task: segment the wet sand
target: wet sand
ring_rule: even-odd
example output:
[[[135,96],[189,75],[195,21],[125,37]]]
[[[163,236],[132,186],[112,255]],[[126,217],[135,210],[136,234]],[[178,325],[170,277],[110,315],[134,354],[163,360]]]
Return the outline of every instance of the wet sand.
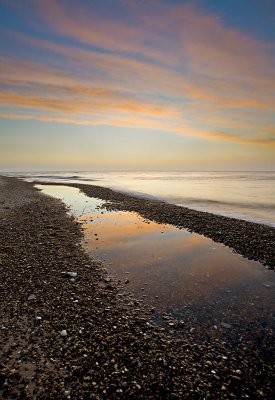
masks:
[[[29,183],[2,177],[0,181],[0,269],[1,273],[0,290],[1,329],[0,338],[0,397],[11,399],[214,399],[272,399],[274,395],[274,369],[273,365],[274,347],[274,338],[271,331],[263,326],[258,330],[246,332],[232,331],[225,325],[213,330],[198,332],[167,317],[167,328],[158,327],[151,323],[151,312],[140,305],[129,295],[119,296],[117,285],[107,276],[103,265],[90,259],[80,245],[83,236],[80,225],[67,215],[65,206],[59,201],[41,194]],[[129,196],[129,203],[125,202],[125,195],[111,193],[119,208],[133,208],[136,201],[145,215],[145,200],[137,200]],[[154,219],[169,218],[164,215],[157,217],[156,202],[147,202],[148,213]],[[271,240],[275,232],[263,229],[266,241]],[[170,207],[162,202],[161,207]],[[271,248],[267,242],[265,249]]]

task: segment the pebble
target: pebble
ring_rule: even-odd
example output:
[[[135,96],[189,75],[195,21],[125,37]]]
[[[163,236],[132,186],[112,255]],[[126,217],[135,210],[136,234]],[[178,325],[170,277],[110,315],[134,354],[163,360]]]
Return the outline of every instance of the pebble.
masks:
[[[25,372],[25,368],[31,363],[41,398],[63,398],[68,387],[71,399],[109,399],[114,398],[136,399],[209,399],[218,400],[261,397],[271,400],[270,372],[272,365],[267,359],[263,362],[264,351],[270,352],[269,344],[271,337],[257,327],[242,333],[244,347],[239,342],[234,330],[229,335],[223,329],[202,331],[198,326],[196,335],[189,335],[191,323],[188,312],[184,315],[186,330],[166,329],[158,326],[148,325],[141,306],[139,311],[134,310],[128,311],[126,305],[129,300],[117,296],[117,290],[112,281],[107,284],[103,282],[102,269],[82,253],[81,248],[73,243],[81,237],[72,222],[65,218],[65,211],[51,198],[35,203],[36,207],[26,206],[13,226],[14,232],[14,242],[18,247],[14,253],[18,261],[11,260],[11,265],[20,265],[18,269],[7,275],[16,289],[10,295],[6,288],[4,297],[1,286],[0,296],[2,304],[12,312],[2,318],[0,326],[7,328],[1,330],[9,352],[4,357],[3,366],[13,362],[17,373],[0,366],[0,392],[5,391],[5,398],[36,398],[37,394],[33,393],[32,373]],[[24,282],[35,290],[41,300],[34,311],[31,303],[22,302],[23,287],[20,272],[21,265],[32,265],[28,273],[31,279]],[[77,270],[83,279],[81,285],[71,285],[68,279],[61,283],[56,271]],[[28,253],[30,247],[21,244],[20,230],[25,232],[25,226],[38,240],[29,239],[32,253]],[[64,340],[55,340],[55,331],[59,336],[59,326],[69,327],[70,337],[74,331],[73,340],[64,336]],[[45,229],[40,228],[44,220],[55,229],[56,235],[44,240]],[[32,346],[20,346],[20,341],[27,328],[32,334]],[[36,312],[45,318],[43,325],[33,324]],[[17,358],[20,350],[21,369],[17,369],[17,361],[8,358],[15,353]],[[258,338],[264,338],[257,348],[251,342]],[[161,319],[161,311],[149,316],[156,320]],[[77,307],[72,301],[77,297],[84,307]],[[44,364],[36,364],[41,352]],[[15,349],[10,342],[11,333],[16,344]],[[5,236],[13,234],[6,225]],[[222,354],[227,354],[230,361],[225,363]],[[87,375],[91,380],[76,379]],[[117,374],[113,367],[114,363],[119,366]],[[26,322],[20,319],[23,314],[27,316]],[[61,230],[60,219],[65,226]],[[206,365],[206,359],[213,364]],[[154,203],[150,212],[154,213]],[[28,212],[27,218],[20,220]],[[166,323],[174,323],[168,319]],[[129,372],[125,374],[126,366]],[[238,330],[237,319],[235,325]],[[112,326],[120,328],[115,330]]]
[[[269,288],[273,287],[271,285],[267,284],[263,284],[264,287],[269,289]]]
[[[232,325],[231,324],[222,322],[221,325],[223,327],[226,329],[231,329],[232,327]]]
[[[72,272],[68,271],[67,274],[69,276],[74,278],[78,275],[77,274],[76,272]]]
[[[238,369],[239,370],[235,370],[234,372],[239,375],[243,374],[242,373],[242,371]]]

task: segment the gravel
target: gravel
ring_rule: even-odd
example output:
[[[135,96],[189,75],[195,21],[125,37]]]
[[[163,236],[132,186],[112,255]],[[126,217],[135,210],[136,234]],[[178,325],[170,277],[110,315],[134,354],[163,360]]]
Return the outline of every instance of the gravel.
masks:
[[[81,247],[82,230],[80,226],[66,212],[65,206],[59,201],[42,194],[29,183],[12,178],[0,177],[0,186],[0,397],[8,399],[186,399],[274,399],[274,374],[272,345],[274,341],[273,333],[240,339],[231,329],[220,328],[224,333],[224,340],[209,331],[199,335],[170,320],[167,329],[152,324],[150,319],[151,311],[136,305],[130,295],[118,296],[116,284],[107,275],[103,265],[90,259]],[[124,196],[101,188],[106,195],[111,192],[110,200],[117,202],[118,207],[128,209],[140,206],[147,218],[170,219],[165,215],[157,217],[159,207],[168,210],[170,206],[163,203],[140,200],[129,197],[123,207]],[[182,214],[186,221],[192,216],[184,209]],[[73,278],[67,271],[77,274]],[[91,196],[94,188],[88,190]]]

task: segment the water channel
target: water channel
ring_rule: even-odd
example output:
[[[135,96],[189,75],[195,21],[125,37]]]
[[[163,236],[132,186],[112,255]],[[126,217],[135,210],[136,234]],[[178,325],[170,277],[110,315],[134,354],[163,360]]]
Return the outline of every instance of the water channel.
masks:
[[[243,328],[249,326],[255,329],[273,329],[275,316],[275,274],[260,263],[246,259],[229,248],[204,237],[170,225],[163,225],[143,219],[140,215],[131,212],[111,211],[104,208],[104,201],[88,197],[76,188],[66,186],[36,185],[44,193],[62,200],[69,208],[70,212],[82,225],[84,232],[83,246],[92,258],[104,262],[109,274],[121,283],[120,291],[129,292],[140,302],[147,304],[155,310],[155,319],[164,311],[179,320],[192,320],[192,324],[202,330],[216,328],[220,326],[226,329]]]

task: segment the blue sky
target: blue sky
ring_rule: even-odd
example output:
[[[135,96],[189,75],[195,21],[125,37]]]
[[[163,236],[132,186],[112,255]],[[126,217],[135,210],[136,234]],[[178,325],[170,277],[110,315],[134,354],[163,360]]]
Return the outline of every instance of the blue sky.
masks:
[[[274,91],[274,29],[275,3],[269,0],[235,1],[106,1],[78,1],[46,0],[42,2],[31,0],[0,0],[1,39],[0,170],[99,169],[147,169],[218,170],[275,170]]]

